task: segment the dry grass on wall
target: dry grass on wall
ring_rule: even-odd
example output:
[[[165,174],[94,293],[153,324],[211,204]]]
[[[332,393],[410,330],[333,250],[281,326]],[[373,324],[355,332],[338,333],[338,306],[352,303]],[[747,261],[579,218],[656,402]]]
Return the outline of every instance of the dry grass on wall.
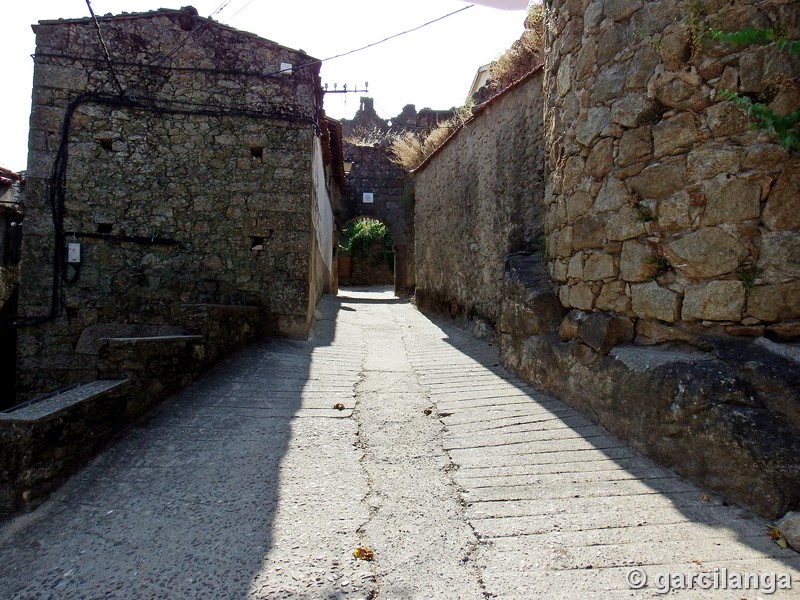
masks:
[[[527,74],[543,61],[545,39],[544,24],[545,12],[543,3],[537,3],[530,8],[525,21],[525,30],[520,39],[496,61],[492,65],[492,95],[495,95]],[[418,167],[457,129],[470,118],[472,106],[468,105],[456,110],[455,116],[426,133],[407,132],[391,140],[390,147],[393,162],[410,171]]]
[[[524,76],[543,61],[545,42],[545,18],[544,5],[540,3],[534,5],[530,8],[525,21],[525,30],[520,38],[505,53],[492,63],[491,69],[493,90],[496,94]]]
[[[391,161],[409,171],[415,169],[431,154],[444,143],[447,138],[471,117],[471,107],[462,107],[455,110],[455,116],[441,123],[428,133],[406,132],[392,141],[390,145]]]

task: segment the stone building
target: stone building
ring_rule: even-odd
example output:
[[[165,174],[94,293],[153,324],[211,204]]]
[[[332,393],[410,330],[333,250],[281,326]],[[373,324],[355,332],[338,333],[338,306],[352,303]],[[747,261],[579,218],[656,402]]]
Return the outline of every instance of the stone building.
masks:
[[[34,26],[37,40],[31,121],[29,166],[19,308],[18,368],[20,399],[96,377],[98,338],[142,336],[185,331],[186,311],[197,306],[259,307],[265,316],[259,327],[271,333],[303,337],[309,331],[318,299],[332,284],[333,202],[338,202],[344,177],[341,165],[341,126],[324,116],[318,61],[300,52],[203,18],[192,7],[99,18],[99,32],[92,19],[44,21]]]

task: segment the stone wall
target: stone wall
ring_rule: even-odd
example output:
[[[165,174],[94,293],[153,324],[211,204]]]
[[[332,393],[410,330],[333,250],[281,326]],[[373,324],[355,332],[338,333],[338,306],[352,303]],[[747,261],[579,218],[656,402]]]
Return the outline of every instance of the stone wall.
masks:
[[[416,212],[415,216],[416,298],[419,305],[430,308],[443,308],[496,322],[500,318],[506,257],[511,253],[537,250],[543,230],[544,168],[542,114],[542,71],[538,70],[487,103],[444,145],[415,171]]]
[[[113,73],[104,58],[92,20],[46,21],[35,27],[37,39],[32,110],[20,314],[30,326],[20,332],[18,347],[19,386],[26,395],[93,378],[94,360],[72,352],[84,328],[101,323],[163,325],[175,323],[184,304],[254,305],[266,309],[275,332],[303,337],[310,327],[314,306],[330,278],[330,234],[321,235],[318,226],[332,227],[332,217],[318,208],[325,203],[313,178],[322,118],[318,66],[297,68],[310,60],[307,55],[198,17],[192,9],[103,18],[99,22],[114,64]],[[80,243],[80,264],[68,264],[61,250],[63,242]],[[294,65],[291,72],[280,72],[282,63]]]
[[[741,46],[711,40],[708,26],[731,32],[748,26],[782,28],[790,39],[800,39],[800,4],[795,2],[698,0],[690,2],[625,0],[551,0],[547,3],[548,45],[545,87],[549,178],[546,225],[551,271],[564,307],[612,312],[635,320],[642,340],[650,323],[675,324],[672,329],[752,335],[798,333],[795,319],[800,318],[800,158],[789,154],[771,135],[750,130],[745,113],[719,97],[724,88],[757,97],[784,114],[800,107],[800,58],[767,46]],[[668,328],[661,328],[655,340],[672,337]]]
[[[388,146],[382,143],[366,146],[344,142],[344,160],[352,162],[344,197],[345,210],[337,215],[337,221],[342,227],[352,219],[365,216],[374,218],[384,223],[392,234],[395,246],[394,284],[396,292],[402,293],[413,289],[415,281],[413,249],[414,231],[414,188],[412,179],[405,170],[391,161]],[[364,202],[364,193],[372,193],[372,202]]]

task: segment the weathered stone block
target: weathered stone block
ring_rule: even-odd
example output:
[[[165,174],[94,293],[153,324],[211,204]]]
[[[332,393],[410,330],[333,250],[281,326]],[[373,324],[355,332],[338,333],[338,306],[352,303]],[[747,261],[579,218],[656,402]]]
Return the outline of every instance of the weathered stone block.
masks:
[[[591,216],[584,216],[575,221],[573,228],[573,246],[575,250],[598,248],[602,246],[605,238],[605,234],[602,220]]]
[[[603,184],[595,200],[594,207],[594,212],[599,213],[610,211],[616,211],[623,207],[631,196],[624,184],[619,179],[612,177],[608,177]]]
[[[744,112],[727,101],[712,105],[707,108],[704,115],[707,126],[715,137],[720,137],[738,134],[746,131],[748,126],[748,121]]]
[[[654,153],[655,158],[659,158],[688,150],[698,141],[699,131],[694,115],[689,112],[681,112],[673,117],[663,120],[652,128]]]
[[[764,231],[761,237],[761,250],[758,265],[760,279],[768,283],[781,283],[792,280],[800,280],[800,231],[780,231],[776,232]]]
[[[694,149],[688,154],[687,163],[687,173],[689,181],[697,181],[711,178],[723,174],[733,174],[739,172],[740,162],[740,151],[726,146],[714,144],[716,145],[703,145]]]
[[[747,298],[746,314],[750,316],[766,322],[773,322],[800,318],[800,281],[780,284],[756,286],[749,291]]]
[[[620,260],[620,277],[626,281],[638,282],[645,281],[656,275],[659,269],[658,264],[657,257],[652,246],[647,243],[634,240],[627,240],[623,245]]]
[[[604,4],[604,11],[606,16],[610,17],[616,21],[623,21],[628,19],[637,11],[642,8],[642,4],[641,0],[607,0]]]
[[[745,290],[741,281],[735,280],[721,280],[691,285],[685,290],[681,316],[683,320],[740,321],[745,301]]]
[[[597,281],[606,279],[617,276],[616,269],[613,257],[603,252],[590,252],[586,259],[583,270],[583,279],[590,281]]]
[[[655,106],[654,101],[639,93],[630,93],[617,100],[613,103],[611,115],[612,122],[620,124],[624,127],[631,128],[638,127],[646,123],[653,117]]]
[[[690,213],[691,198],[684,190],[679,192],[659,202],[657,208],[657,224],[660,231],[665,232],[684,230],[689,228],[691,224]]]
[[[656,319],[671,323],[679,320],[681,300],[678,294],[660,286],[654,281],[646,283],[631,285],[632,309],[637,317]]]
[[[604,103],[621,95],[625,87],[628,65],[624,64],[612,64],[603,68],[598,74],[593,83],[590,91],[592,104],[600,103]]]
[[[585,172],[590,175],[599,179],[603,177],[611,171],[613,167],[613,140],[610,136],[601,139],[595,143],[587,159],[585,167]]]
[[[623,167],[635,164],[647,158],[652,152],[652,135],[650,126],[643,126],[636,129],[628,130],[624,132],[619,143],[618,164]]]
[[[741,241],[721,229],[714,227],[705,227],[670,242],[664,249],[666,257],[670,264],[690,277],[700,279],[708,279],[734,271],[749,253]]]
[[[645,198],[664,198],[676,192],[684,187],[686,171],[685,163],[677,162],[669,163],[656,163],[649,166],[636,176],[628,178],[627,182],[636,193]]]
[[[556,257],[561,258],[567,258],[572,256],[574,249],[574,242],[573,244],[574,235],[572,226],[567,226],[558,232],[555,247]]]
[[[592,310],[594,307],[595,296],[591,286],[585,283],[578,283],[570,288],[569,300],[570,306],[584,310]]]
[[[582,252],[578,252],[569,260],[567,274],[568,277],[574,279],[581,279],[583,276],[583,271],[584,255]]]
[[[631,298],[627,295],[625,282],[621,281],[613,281],[604,284],[598,297],[596,303],[596,308],[600,310],[609,311],[619,314],[628,315],[631,311]]]
[[[580,337],[582,341],[599,353],[606,354],[616,345],[632,341],[634,337],[634,327],[631,319],[602,312],[592,312],[580,325]]]
[[[607,230],[607,236],[610,241],[621,241],[637,237],[644,234],[646,231],[645,223],[638,211],[629,205],[625,205],[618,211],[612,214],[608,217]]]
[[[800,229],[800,160],[795,159],[785,164],[782,172],[769,195],[762,216],[762,221],[770,230],[791,229]]]
[[[592,207],[593,199],[589,192],[582,190],[578,190],[566,195],[566,207],[567,217],[569,221],[573,221],[587,212]]]
[[[585,146],[589,146],[601,133],[605,129],[611,125],[611,112],[609,107],[594,107],[588,110],[585,120],[579,123],[576,129],[576,138],[578,142]]]
[[[559,334],[561,338],[567,340],[577,338],[580,334],[580,324],[587,318],[588,314],[581,310],[573,309],[563,317],[559,329]]]
[[[720,176],[704,183],[704,192],[706,199],[706,207],[702,225],[710,226],[725,223],[735,223],[758,218],[761,212],[761,186],[756,182],[728,176]]]

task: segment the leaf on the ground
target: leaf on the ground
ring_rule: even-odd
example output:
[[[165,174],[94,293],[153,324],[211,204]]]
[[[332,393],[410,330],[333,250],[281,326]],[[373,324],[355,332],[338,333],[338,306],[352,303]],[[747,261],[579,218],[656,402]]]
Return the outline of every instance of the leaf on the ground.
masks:
[[[702,565],[702,561],[697,559],[693,559],[692,562],[698,565]]]
[[[700,495],[700,499],[705,502],[710,502],[711,499],[709,495],[704,493]]]
[[[769,526],[769,534],[772,540],[778,545],[782,548],[787,549],[788,547],[788,543],[784,537],[780,529],[774,526]]]
[[[368,546],[362,546],[354,549],[353,554],[355,558],[361,560],[370,561],[374,560],[374,551]]]
[[[338,403],[334,405],[333,408],[340,411],[345,410],[345,405],[341,403]]]
[[[424,409],[423,408],[423,412],[426,416],[431,414],[433,411],[433,407],[428,407]]]

